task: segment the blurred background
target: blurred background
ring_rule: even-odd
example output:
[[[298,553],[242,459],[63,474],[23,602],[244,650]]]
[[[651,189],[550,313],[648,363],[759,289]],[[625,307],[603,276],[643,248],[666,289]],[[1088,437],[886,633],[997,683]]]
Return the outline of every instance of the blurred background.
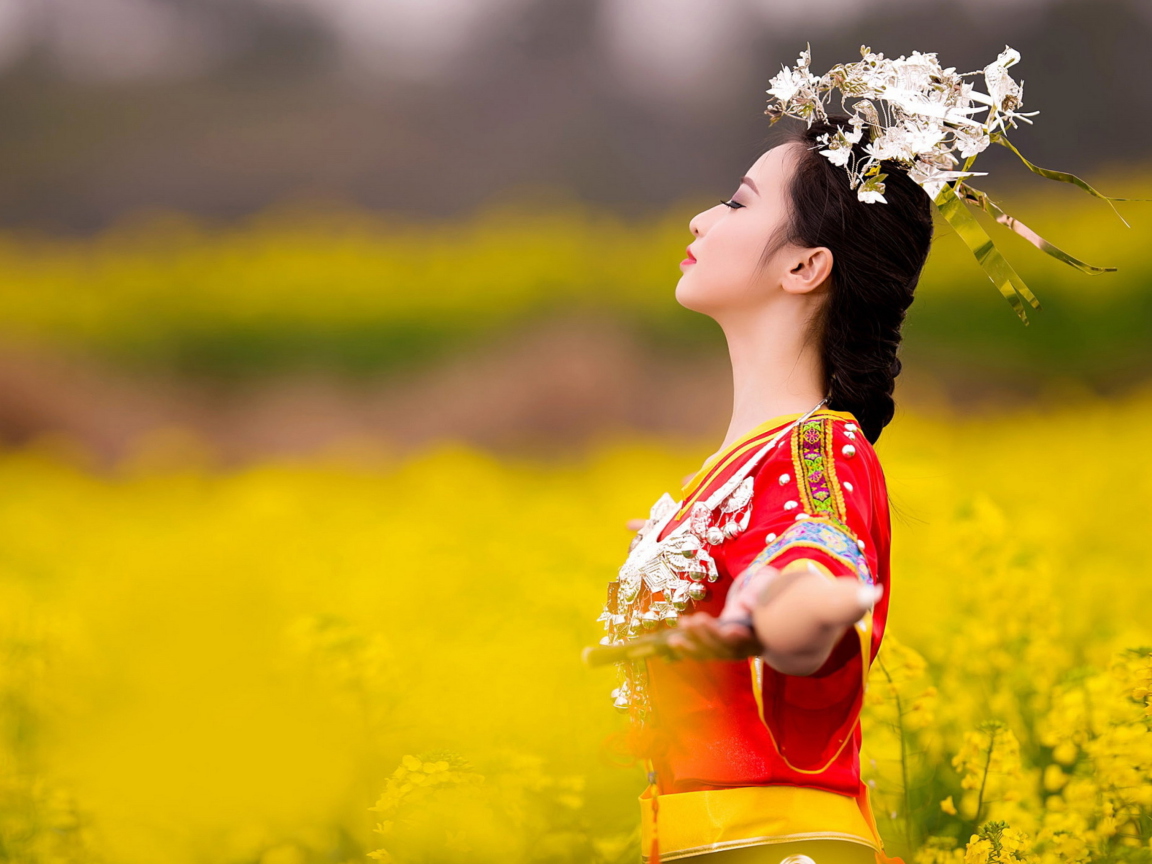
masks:
[[[5,0],[0,13],[0,273],[5,315],[0,317],[0,437],[14,445],[44,433],[65,432],[106,461],[121,458],[142,433],[168,426],[194,429],[230,460],[311,451],[355,434],[407,447],[448,435],[500,448],[577,448],[604,428],[714,434],[724,429],[728,382],[719,330],[672,300],[691,215],[727,196],[761,150],[769,126],[763,112],[769,78],[811,41],[817,67],[854,59],[863,43],[892,57],[928,48],[961,71],[978,70],[1010,43],[1025,59],[1014,69],[1037,121],[1012,136],[1034,163],[1081,174],[1106,194],[1136,198],[1148,192],[1152,93],[1146,85],[1152,12],[1138,0],[909,3],[877,0],[730,0],[710,5],[666,0]],[[1146,207],[1119,203],[1130,228],[1101,200],[1032,175],[1005,148],[982,154],[986,192],[1054,243],[1119,273],[1088,277],[1041,256],[997,226],[990,229],[1046,305],[1028,330],[1019,325],[945,224],[907,330],[905,400],[1005,401],[1070,387],[1114,394],[1144,379],[1149,370]]]
[[[1152,6],[1144,0],[6,0],[0,0],[0,508],[1,663],[0,860],[343,862],[384,845],[381,861],[631,861],[640,768],[614,768],[609,679],[580,669],[577,649],[600,638],[594,617],[628,543],[623,526],[716,448],[731,408],[727,356],[718,327],[673,300],[691,216],[731,194],[764,147],[768,80],[810,43],[815,70],[858,58],[861,44],[890,57],[930,50],[962,72],[979,70],[1008,45],[1020,51],[1025,109],[1041,113],[1011,139],[1033,163],[1078,174],[1107,195],[1152,199]],[[1152,490],[1147,460],[1100,452],[1081,464],[1085,417],[1101,439],[1144,428],[1152,369],[1152,205],[1107,202],[1032,175],[1006,148],[982,154],[980,189],[1060,248],[1117,272],[1090,277],[1048,258],[984,216],[979,217],[1043,303],[1025,328],[943,222],[907,323],[897,418],[881,449],[905,523],[907,571],[931,573],[892,619],[931,664],[948,660],[928,636],[991,613],[941,609],[933,597],[967,563],[941,564],[958,538],[994,538],[987,567],[1040,584],[1082,558],[1097,569],[1128,558],[1068,529],[1059,500],[1106,514],[1120,495]],[[964,841],[988,813],[970,799],[950,823],[937,805],[955,780],[946,749],[998,703],[982,689],[945,721],[913,813],[894,805],[892,828],[909,855],[929,833]],[[1100,634],[1050,663],[1072,670],[1144,635],[1136,602],[1063,596],[1070,634]],[[1017,720],[1028,772],[1057,763],[1029,716]],[[1040,481],[1077,463],[1079,487]],[[481,773],[500,802],[468,796]],[[455,818],[473,827],[445,840],[438,827]],[[1127,489],[1107,487],[1121,457]],[[1034,507],[1027,527],[1015,522],[1014,506]],[[402,804],[435,785],[445,796]],[[960,680],[993,687],[991,670]]]

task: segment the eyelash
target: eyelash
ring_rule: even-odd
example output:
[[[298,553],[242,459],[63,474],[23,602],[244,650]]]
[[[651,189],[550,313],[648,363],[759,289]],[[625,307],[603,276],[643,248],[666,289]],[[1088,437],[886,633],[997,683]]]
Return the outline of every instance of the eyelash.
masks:
[[[741,208],[745,206],[733,200],[721,200],[720,204],[721,203],[733,209]]]

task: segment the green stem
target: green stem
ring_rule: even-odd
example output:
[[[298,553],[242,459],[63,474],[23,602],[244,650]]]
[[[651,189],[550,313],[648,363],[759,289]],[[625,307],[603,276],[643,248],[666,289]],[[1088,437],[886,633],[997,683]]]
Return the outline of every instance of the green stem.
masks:
[[[981,811],[984,803],[984,795],[992,756],[994,748],[995,736],[997,731],[997,727],[992,727],[990,731],[990,739],[987,757],[977,801],[977,809],[974,818],[973,834],[979,829]]]

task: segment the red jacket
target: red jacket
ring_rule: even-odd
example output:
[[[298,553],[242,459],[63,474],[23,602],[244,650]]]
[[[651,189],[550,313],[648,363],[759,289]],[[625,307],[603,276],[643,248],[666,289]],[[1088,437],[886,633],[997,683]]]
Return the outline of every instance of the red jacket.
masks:
[[[757,661],[646,661],[652,723],[644,738],[660,794],[752,785],[793,784],[850,795],[860,793],[860,712],[867,669],[880,647],[888,610],[890,523],[885,483],[877,456],[849,413],[822,410],[795,429],[752,470],[754,488],[748,525],[742,532],[708,548],[720,576],[690,610],[719,615],[732,581],[755,559],[780,567],[799,558],[814,560],[835,576],[880,584],[885,591],[863,623],[849,629],[820,669],[808,676],[785,675]],[[717,489],[796,416],[787,416],[764,423],[711,459],[683,491],[682,508],[661,531],[660,540],[685,520],[691,505]]]

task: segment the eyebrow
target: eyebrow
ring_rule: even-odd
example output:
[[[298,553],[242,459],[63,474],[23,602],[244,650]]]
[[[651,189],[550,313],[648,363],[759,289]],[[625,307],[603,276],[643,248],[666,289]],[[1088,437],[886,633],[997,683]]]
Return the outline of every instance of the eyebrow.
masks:
[[[747,176],[741,177],[741,182],[746,184],[751,187],[754,192],[759,196],[759,191],[754,182]]]

